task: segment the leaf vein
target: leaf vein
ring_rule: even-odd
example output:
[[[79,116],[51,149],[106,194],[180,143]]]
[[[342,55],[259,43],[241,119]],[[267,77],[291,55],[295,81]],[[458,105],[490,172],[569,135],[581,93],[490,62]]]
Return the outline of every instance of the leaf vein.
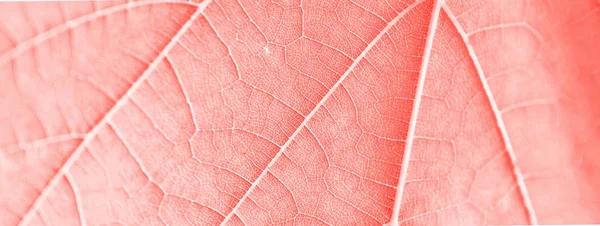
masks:
[[[338,80],[320,101],[306,117],[273,158],[255,181],[248,190],[238,202],[220,225],[223,226],[232,218],[235,213],[249,196],[269,170],[277,161],[283,153],[291,144],[295,138],[308,123],[316,113],[332,95],[334,92],[349,75],[358,64],[384,35],[393,27],[409,12],[424,1],[420,0],[415,2],[397,15],[393,20],[389,22],[383,30],[375,37],[355,60],[342,76]]]
[[[390,221],[387,225],[393,226],[397,226],[399,218],[402,199],[408,173],[408,170],[412,148],[420,106],[423,95],[424,84],[433,43],[433,41],[437,27],[441,6],[445,0],[434,0],[434,4],[427,35],[422,62],[419,74],[418,83],[411,114],[411,118],[409,124],[409,128],[405,145],[400,175],[396,192],[395,200],[392,215]]]
[[[495,117],[497,126],[500,131],[504,145],[513,166],[513,174],[516,178],[518,187],[529,219],[529,223],[533,225],[537,225],[538,221],[531,199],[524,181],[524,177],[517,163],[517,158],[512,146],[505,124],[502,117],[502,113],[499,109],[488,83],[480,63],[477,58],[474,50],[472,46],[469,42],[467,34],[457,20],[448,5],[442,6],[444,12],[445,12],[460,35],[476,70],[482,85]]]
[[[194,13],[182,26],[176,34],[143,73],[117,102],[107,113],[85,136],[82,141],[62,165],[58,171],[43,189],[40,194],[26,212],[18,225],[28,225],[35,216],[36,211],[43,203],[43,202],[50,193],[58,184],[67,171],[81,155],[87,146],[100,131],[109,121],[112,116],[123,106],[124,106],[132,95],[152,73],[162,61],[168,53],[182,36],[190,28],[192,23],[197,19],[212,0],[208,0],[199,4],[197,9]]]
[[[57,26],[38,34],[31,38],[22,42],[6,52],[0,55],[0,65],[3,65],[9,62],[13,59],[21,55],[30,49],[35,47],[42,43],[67,31],[104,16],[110,15],[114,13],[138,7],[155,4],[168,3],[175,3],[195,6],[200,7],[204,7],[204,2],[200,4],[196,4],[188,2],[167,0],[145,0],[147,1],[134,2],[136,3],[131,2],[127,4],[121,4],[107,8],[69,20]],[[209,2],[213,0],[208,0]]]

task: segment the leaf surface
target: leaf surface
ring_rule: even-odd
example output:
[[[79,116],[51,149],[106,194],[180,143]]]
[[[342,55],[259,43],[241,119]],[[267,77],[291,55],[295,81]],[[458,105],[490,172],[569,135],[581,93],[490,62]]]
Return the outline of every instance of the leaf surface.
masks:
[[[600,125],[595,116],[600,115],[600,62],[596,59],[600,49],[600,3],[596,0],[433,1],[311,0],[280,1],[220,0],[198,2],[193,1],[144,1],[0,3],[0,187],[0,222],[4,225],[432,225],[600,223],[599,185]]]

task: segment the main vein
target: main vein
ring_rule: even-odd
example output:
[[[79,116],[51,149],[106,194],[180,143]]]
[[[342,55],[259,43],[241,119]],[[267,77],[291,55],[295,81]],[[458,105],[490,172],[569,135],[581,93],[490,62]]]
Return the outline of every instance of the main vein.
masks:
[[[230,213],[228,214],[220,225],[223,226],[228,222],[265,176],[278,159],[291,144],[295,138],[308,123],[320,108],[329,98],[348,76],[359,63],[384,35],[393,27],[410,11],[422,2],[424,0],[418,0],[399,13],[396,17],[389,22],[386,26],[368,45],[354,61],[351,65],[326,94],[321,100],[305,118],[295,131],[288,139],[262,172],[234,207]]]
[[[399,216],[403,193],[408,173],[409,162],[412,149],[420,106],[423,93],[424,85],[431,52],[439,18],[440,10],[443,0],[435,0],[429,25],[425,48],[419,73],[418,83],[410,119],[408,133],[405,145],[401,168],[401,171],[396,192],[394,205],[392,215],[390,221],[387,225],[392,226],[398,226]]]
[[[523,175],[517,163],[517,159],[504,122],[502,116],[488,83],[480,63],[477,58],[474,50],[468,39],[468,36],[448,6],[444,5],[443,10],[449,17],[459,33],[466,47],[470,57],[475,67],[495,117],[497,126],[500,131],[505,148],[509,155],[513,169],[513,174],[516,178],[518,187],[529,218],[529,223],[535,225],[539,224],[538,223],[537,217],[526,186],[525,184]]]
[[[173,36],[169,42],[143,73],[138,78],[126,92],[104,116],[85,136],[82,141],[68,158],[58,171],[44,188],[39,196],[34,201],[32,205],[24,215],[19,225],[28,225],[30,221],[34,218],[36,210],[40,208],[40,206],[50,193],[59,183],[69,169],[81,155],[87,146],[107,123],[110,119],[120,108],[126,104],[129,99],[133,94],[153,72],[155,69],[162,61],[177,42],[186,32],[197,19],[212,0],[208,0],[198,4],[198,7],[189,19],[185,22],[177,33]]]

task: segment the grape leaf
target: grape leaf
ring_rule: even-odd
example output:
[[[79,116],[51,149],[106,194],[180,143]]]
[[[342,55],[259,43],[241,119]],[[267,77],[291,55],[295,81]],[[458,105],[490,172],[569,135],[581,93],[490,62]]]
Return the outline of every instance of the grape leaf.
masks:
[[[600,2],[596,0],[381,0],[226,0],[184,1],[150,0],[142,1],[52,2],[0,2],[0,225],[444,225],[600,223],[600,169],[595,160],[600,158],[600,104],[600,62],[596,58],[600,51]]]

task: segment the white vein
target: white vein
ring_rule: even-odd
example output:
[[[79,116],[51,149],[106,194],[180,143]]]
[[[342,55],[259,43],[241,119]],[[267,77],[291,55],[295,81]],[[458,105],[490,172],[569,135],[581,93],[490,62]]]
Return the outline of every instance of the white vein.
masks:
[[[441,5],[443,4],[443,0],[435,0],[429,25],[425,48],[419,73],[418,83],[410,119],[408,133],[405,145],[401,168],[401,172],[398,183],[392,215],[390,221],[387,225],[392,226],[399,226],[399,217],[404,188],[405,187],[413,142],[415,137],[415,132],[424,86],[426,75],[434,38],[438,23]]]
[[[442,8],[448,16],[460,34],[463,41],[466,47],[478,74],[487,97],[495,117],[497,125],[500,131],[506,151],[508,152],[513,168],[513,173],[516,178],[518,187],[524,203],[529,219],[529,224],[537,225],[538,223],[537,217],[526,186],[524,181],[524,177],[517,163],[517,159],[504,122],[502,118],[502,113],[499,109],[480,64],[477,58],[474,50],[468,39],[468,36],[451,11],[448,6],[444,5]]]
[[[80,225],[83,226],[87,226],[87,224],[85,216],[83,209],[83,203],[81,196],[81,192],[78,187],[75,183],[75,181],[70,173],[65,173],[65,178],[68,184],[71,186],[75,200],[76,205],[78,214],[79,215]]]
[[[501,114],[505,114],[508,112],[518,109],[528,107],[536,106],[551,105],[558,104],[558,99],[554,98],[544,98],[540,99],[535,99],[521,102],[507,106],[501,110],[500,111]]]
[[[66,134],[63,134],[55,136],[46,137],[41,139],[37,139],[24,142],[19,142],[18,144],[2,147],[0,147],[0,154],[9,154],[21,150],[33,149],[42,147],[46,147],[52,144],[62,142],[70,141],[84,138],[86,134],[74,133],[70,133]]]
[[[481,32],[490,31],[497,29],[518,28],[523,28],[530,32],[535,36],[538,41],[543,41],[543,37],[539,32],[539,31],[530,25],[526,22],[518,22],[514,23],[507,23],[480,28],[464,34],[468,37]]]
[[[30,39],[21,42],[12,49],[4,53],[0,57],[0,65],[3,65],[18,57],[27,51],[45,42],[50,39],[70,30],[80,26],[88,22],[96,20],[96,19],[122,11],[128,10],[139,7],[164,3],[170,3],[191,5],[199,8],[204,6],[201,2],[200,4],[195,3],[178,1],[168,0],[147,0],[145,1],[130,2],[126,4],[121,4],[110,7],[66,21],[60,25],[43,32]]]
[[[415,2],[401,12],[392,20],[385,27],[368,45],[354,61],[351,65],[326,94],[322,99],[305,118],[295,131],[288,139],[262,172],[234,207],[230,213],[228,214],[220,225],[223,226],[231,219],[236,212],[257,186],[261,180],[265,177],[269,170],[276,162],[291,144],[295,138],[311,119],[330,97],[334,92],[349,75],[353,70],[382,37],[410,11],[415,7],[420,4],[423,0]]]
[[[34,217],[36,212],[47,198],[50,193],[58,184],[70,167],[71,167],[84,151],[87,146],[107,123],[112,116],[123,106],[125,105],[134,92],[136,92],[143,83],[153,72],[158,66],[177,42],[186,32],[191,26],[193,22],[197,19],[212,0],[208,0],[197,5],[197,9],[193,14],[182,26],[176,34],[148,67],[126,92],[122,97],[90,131],[85,137],[46,186],[41,192],[21,220],[20,225],[28,225]]]

